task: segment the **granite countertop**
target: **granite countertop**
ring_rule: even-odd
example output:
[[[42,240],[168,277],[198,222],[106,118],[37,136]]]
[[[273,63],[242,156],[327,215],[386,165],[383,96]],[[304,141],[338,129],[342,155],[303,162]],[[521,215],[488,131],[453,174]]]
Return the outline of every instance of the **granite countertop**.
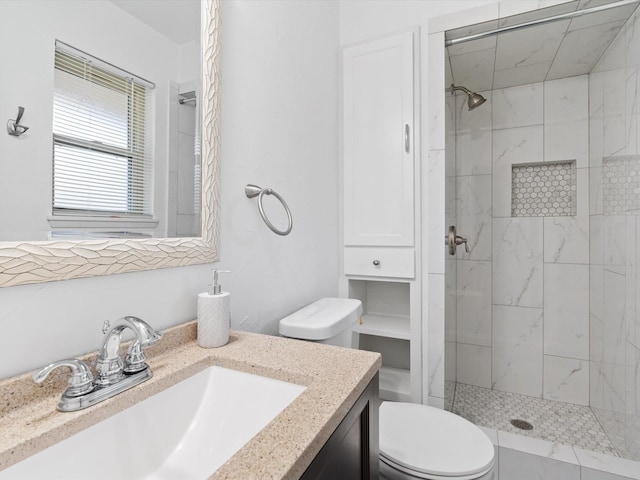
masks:
[[[67,372],[60,368],[42,385],[36,385],[28,374],[0,381],[0,470],[20,461],[180,381],[212,365],[217,365],[302,385],[307,388],[278,416],[212,475],[209,479],[295,479],[301,476],[380,368],[381,359],[378,353],[347,349],[283,338],[232,330],[229,344],[215,349],[203,349],[196,344],[196,322],[190,322],[167,330],[159,344],[145,350],[154,375],[151,379],[106,401],[80,411],[64,413],[56,410],[57,403],[66,386]],[[89,363],[95,360],[95,352],[81,358]]]

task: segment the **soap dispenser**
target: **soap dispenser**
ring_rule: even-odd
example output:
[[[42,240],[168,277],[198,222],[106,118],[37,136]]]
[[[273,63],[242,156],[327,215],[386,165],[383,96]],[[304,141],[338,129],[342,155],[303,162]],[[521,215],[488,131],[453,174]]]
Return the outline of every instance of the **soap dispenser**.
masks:
[[[213,282],[209,287],[208,292],[203,292],[198,295],[197,311],[197,339],[198,343],[201,347],[208,348],[218,347],[226,344],[229,340],[230,318],[230,293],[221,291],[221,286],[218,281],[218,275],[221,273],[231,273],[227,270],[213,270]]]

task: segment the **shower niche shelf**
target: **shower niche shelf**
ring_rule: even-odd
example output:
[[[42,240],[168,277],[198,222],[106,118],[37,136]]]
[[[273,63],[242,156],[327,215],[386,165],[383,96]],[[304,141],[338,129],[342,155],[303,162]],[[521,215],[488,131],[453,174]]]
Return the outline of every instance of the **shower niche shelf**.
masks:
[[[512,194],[511,217],[529,217],[542,216],[546,217],[569,216],[575,216],[577,207],[576,202],[576,185],[577,173],[575,160],[563,161],[543,162],[512,165]]]
[[[364,280],[351,278],[348,282],[348,296],[362,301],[363,311],[360,321],[354,328],[354,347],[364,350],[379,352],[382,356],[382,367],[380,371],[380,396],[382,400],[399,401],[420,401],[419,350],[419,336],[412,320],[412,299],[415,295],[411,289],[416,287],[412,281],[393,281],[385,278]]]

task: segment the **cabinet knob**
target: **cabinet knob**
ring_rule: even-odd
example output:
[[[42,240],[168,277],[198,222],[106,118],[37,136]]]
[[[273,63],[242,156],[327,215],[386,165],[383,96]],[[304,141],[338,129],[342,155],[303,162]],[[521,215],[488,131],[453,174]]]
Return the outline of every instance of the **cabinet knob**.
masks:
[[[380,265],[380,261],[376,259],[376,260],[373,261],[373,265],[375,266],[379,266]]]

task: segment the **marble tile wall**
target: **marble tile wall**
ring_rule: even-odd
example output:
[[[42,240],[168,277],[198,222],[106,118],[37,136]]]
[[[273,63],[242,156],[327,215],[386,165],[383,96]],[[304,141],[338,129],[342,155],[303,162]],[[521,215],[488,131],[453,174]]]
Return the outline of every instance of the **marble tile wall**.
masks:
[[[423,344],[427,346],[423,358],[422,381],[422,403],[442,408],[445,403],[444,379],[447,374],[453,375],[455,371],[456,345],[451,323],[453,319],[455,329],[455,315],[448,314],[449,322],[445,322],[445,311],[450,312],[453,305],[450,289],[456,280],[448,275],[455,271],[455,265],[449,259],[445,260],[443,234],[446,230],[446,222],[454,219],[455,211],[453,200],[445,196],[452,193],[452,185],[455,189],[455,136],[449,133],[455,130],[455,115],[452,109],[451,99],[447,102],[443,94],[445,79],[450,80],[450,69],[445,66],[444,32],[429,34],[428,43],[428,54],[430,73],[438,81],[428,82],[427,93],[430,117],[428,124],[428,151],[422,152],[423,158],[428,158],[427,168],[421,168],[422,184],[427,186],[426,194],[421,197],[424,219],[423,250],[426,254],[426,268],[423,274],[422,304],[427,306],[427,328],[422,328]],[[445,137],[445,126],[449,135]],[[444,342],[441,334],[444,333]]]
[[[445,260],[445,360],[444,373],[445,381],[450,382],[456,381],[457,339],[457,294],[456,290],[457,282],[457,267],[455,258],[447,256]],[[456,96],[448,95],[445,102],[445,122],[446,134],[445,139],[446,143],[445,156],[445,226],[457,224],[455,203],[456,193],[456,133],[455,120]],[[450,73],[446,79],[451,82]]]
[[[589,161],[590,183],[590,293],[589,322],[590,405],[614,445],[623,456],[640,461],[640,339],[638,261],[640,246],[640,199],[639,102],[638,95],[640,75],[640,15],[637,11],[625,25],[589,75]]]
[[[454,214],[460,234],[473,238],[470,255],[458,253],[456,261],[440,267],[442,259],[438,256],[434,273],[455,272],[454,284],[464,289],[446,300],[456,313],[447,316],[446,335],[447,380],[455,376],[458,381],[482,386],[517,390],[519,380],[510,381],[508,358],[515,342],[521,342],[536,354],[518,362],[530,361],[531,388],[539,396],[567,402],[589,404],[623,455],[637,459],[640,454],[640,345],[639,288],[637,259],[640,246],[640,222],[638,218],[640,191],[634,186],[616,184],[618,179],[639,178],[633,165],[640,151],[640,69],[640,23],[636,11],[585,81],[585,76],[485,92],[488,102],[471,113],[462,108],[462,97],[456,102],[456,138],[453,146],[445,143],[444,131],[437,136],[429,129],[429,150],[456,149],[454,181],[448,172],[448,190],[456,193]],[[543,218],[540,226],[510,224],[509,169],[514,157],[549,161],[576,160],[578,213],[569,217]],[[429,124],[439,125],[445,109],[440,99],[445,76],[441,52],[443,26],[429,35],[429,68],[438,70],[429,83]],[[604,462],[576,449],[583,479],[624,478],[627,474],[596,472]],[[493,282],[496,261],[506,266],[509,255],[528,264],[528,268],[505,270],[513,277],[509,281]],[[540,229],[527,239],[529,249],[520,251],[510,244],[517,228]],[[424,207],[426,212],[441,212],[443,200]],[[519,318],[504,333],[497,330],[510,318]],[[542,341],[533,317],[536,312],[542,320]],[[531,316],[507,316],[518,309],[531,311]],[[554,282],[565,289],[561,294],[544,282]],[[640,473],[634,463],[629,478],[640,478]],[[606,177],[622,164],[624,173]],[[557,478],[543,473],[535,478]],[[438,48],[437,56],[432,55],[432,44]],[[568,335],[565,343],[556,336]],[[504,2],[505,8],[518,2]],[[491,297],[489,314],[486,298]],[[564,303],[564,295],[573,300]],[[522,468],[515,475],[521,479]]]
[[[169,236],[199,236],[200,219],[194,205],[199,204],[199,194],[193,186],[198,184],[200,176],[199,167],[199,159],[194,152],[195,133],[197,128],[195,110],[192,104],[179,104],[178,101],[181,88],[179,84],[171,81],[170,92],[169,118],[171,123],[171,134],[169,140],[169,166],[167,232]]]
[[[591,272],[589,266],[589,172],[588,75],[575,77],[484,92],[487,102],[478,109],[468,111],[463,97],[457,96],[455,158],[456,192],[455,217],[459,234],[469,238],[470,253],[458,250],[456,261],[456,381],[487,388],[584,405],[589,405],[589,288]],[[517,164],[575,161],[577,175],[576,210],[572,216],[512,216],[512,165]]]

